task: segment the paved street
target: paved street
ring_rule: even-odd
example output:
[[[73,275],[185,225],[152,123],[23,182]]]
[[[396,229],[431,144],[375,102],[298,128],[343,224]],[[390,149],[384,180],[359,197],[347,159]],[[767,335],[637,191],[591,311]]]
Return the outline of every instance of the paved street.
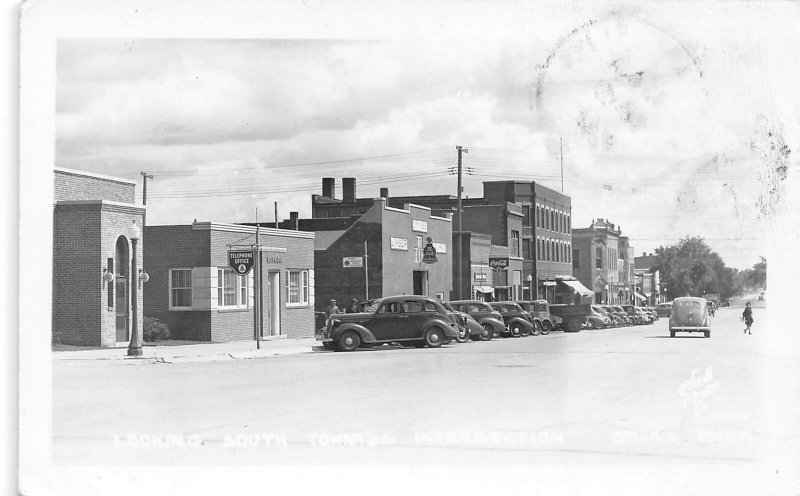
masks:
[[[54,361],[53,407],[54,461],[60,464],[290,464],[444,464],[448,465],[645,464],[720,466],[740,474],[760,474],[774,456],[796,456],[786,451],[789,433],[797,440],[798,431],[768,422],[775,401],[795,412],[800,411],[800,391],[788,396],[767,386],[775,373],[800,378],[798,359],[769,357],[759,351],[760,333],[774,332],[759,326],[765,314],[763,304],[755,309],[754,335],[742,335],[741,307],[721,308],[714,319],[711,340],[695,334],[669,339],[665,317],[652,325],[449,345],[438,349],[383,347],[344,354],[319,350],[300,355],[206,363],[152,363],[135,365],[117,361]]]

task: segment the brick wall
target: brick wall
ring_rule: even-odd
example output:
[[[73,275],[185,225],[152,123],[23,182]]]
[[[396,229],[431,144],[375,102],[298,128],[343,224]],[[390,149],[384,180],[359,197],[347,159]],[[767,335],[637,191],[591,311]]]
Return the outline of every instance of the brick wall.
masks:
[[[217,342],[254,339],[253,308],[241,309],[181,310],[169,311],[169,270],[174,268],[227,267],[229,245],[249,245],[254,243],[254,236],[241,231],[210,228],[195,228],[191,225],[181,226],[149,226],[144,229],[148,245],[145,260],[147,270],[151,277],[145,291],[145,309],[147,316],[157,318],[168,324],[172,335],[178,339],[197,340]],[[286,307],[286,269],[314,269],[313,238],[297,238],[274,235],[272,229],[263,229],[259,241],[264,246],[287,249],[285,253],[264,253],[265,257],[272,256],[281,258],[280,264],[265,263],[263,268],[264,280],[263,288],[265,307],[267,300],[267,275],[270,270],[280,270],[281,334],[291,337],[313,337],[314,327],[313,304],[302,307]],[[264,328],[268,330],[269,308],[264,309]]]
[[[146,226],[144,232],[147,248],[144,259],[145,269],[150,277],[149,282],[144,285],[144,298],[145,316],[159,319],[168,325],[171,335],[176,339],[204,341],[211,341],[211,318],[208,311],[169,311],[169,270],[177,268],[208,267],[210,239],[209,231],[194,231],[191,225],[178,226]]]
[[[100,205],[96,204],[69,208],[56,208],[54,212],[53,238],[52,311],[52,341],[58,343],[85,346],[99,346],[101,342],[99,330],[101,325],[100,306],[100,294],[103,286],[100,259],[99,243],[101,226],[100,219]]]
[[[128,203],[135,203],[135,184],[110,178],[96,177],[92,175],[56,169],[54,173],[54,201],[71,200],[107,200]]]

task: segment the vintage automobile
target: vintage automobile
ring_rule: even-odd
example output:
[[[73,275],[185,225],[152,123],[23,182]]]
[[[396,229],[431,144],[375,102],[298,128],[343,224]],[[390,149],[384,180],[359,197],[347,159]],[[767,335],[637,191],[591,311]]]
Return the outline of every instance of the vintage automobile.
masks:
[[[454,309],[446,302],[440,300],[439,303],[448,311],[458,327],[458,335],[455,340],[461,343],[466,343],[470,337],[470,330],[467,318],[469,315]],[[449,340],[445,340],[444,344],[448,344]]]
[[[477,338],[486,331],[469,314],[455,310],[449,302],[442,302],[442,305],[454,316],[459,327],[459,335],[456,339],[459,343],[463,343],[473,339]]]
[[[709,338],[711,331],[709,321],[709,316],[706,301],[705,299],[696,297],[680,297],[673,300],[672,310],[669,319],[669,332],[671,337],[675,337],[676,332],[702,332],[706,338]]]
[[[606,327],[615,327],[619,325],[619,321],[618,320],[613,313],[612,313],[602,305],[591,305],[592,310],[603,316],[607,319],[607,323]]]
[[[634,318],[630,315],[627,312],[621,305],[611,305],[625,321],[625,325],[635,325],[636,323]]]
[[[667,302],[665,303],[659,303],[656,307],[656,311],[659,317],[667,317],[670,315],[672,308],[672,302]]]
[[[645,323],[643,316],[640,312],[637,311],[635,306],[628,304],[623,305],[618,305],[625,312],[629,319],[632,324],[636,325],[640,325]]]
[[[549,302],[546,300],[535,300],[530,302],[518,302],[524,309],[530,313],[534,321],[534,332],[538,331],[540,334],[545,335],[552,331],[555,327],[555,323],[549,309]]]
[[[380,343],[407,342],[419,346],[438,347],[447,341],[458,338],[458,327],[452,315],[438,302],[428,297],[407,295],[390,297],[375,300],[364,312],[332,315],[328,320],[321,336],[321,340],[324,347],[341,351],[353,351],[362,346],[369,346]]]
[[[586,318],[585,327],[588,329],[597,329],[606,328],[611,325],[611,319],[603,312],[598,309],[596,305],[591,305],[589,314]]]
[[[494,302],[490,303],[491,307],[500,313],[502,317],[506,327],[508,335],[512,337],[530,336],[534,329],[534,325],[531,321],[533,320],[531,316],[520,307],[516,302],[510,301],[505,301],[501,302]]]
[[[458,300],[449,302],[454,309],[468,314],[476,320],[482,327],[484,331],[479,337],[480,340],[487,341],[491,339],[495,336],[503,335],[506,331],[504,322],[501,314],[493,309],[487,302],[480,300]]]

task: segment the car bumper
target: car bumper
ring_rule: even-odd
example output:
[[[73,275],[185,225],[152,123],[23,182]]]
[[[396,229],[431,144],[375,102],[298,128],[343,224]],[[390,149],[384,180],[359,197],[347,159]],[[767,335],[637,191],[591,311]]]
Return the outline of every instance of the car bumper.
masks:
[[[709,326],[670,326],[670,332],[703,332],[711,330]]]

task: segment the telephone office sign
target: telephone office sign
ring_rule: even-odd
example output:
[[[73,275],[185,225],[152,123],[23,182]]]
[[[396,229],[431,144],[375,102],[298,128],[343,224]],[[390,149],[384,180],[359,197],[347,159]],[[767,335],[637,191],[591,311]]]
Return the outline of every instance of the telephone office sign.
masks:
[[[254,256],[253,251],[236,251],[230,250],[228,252],[229,266],[236,274],[243,275],[247,275],[254,266]]]

